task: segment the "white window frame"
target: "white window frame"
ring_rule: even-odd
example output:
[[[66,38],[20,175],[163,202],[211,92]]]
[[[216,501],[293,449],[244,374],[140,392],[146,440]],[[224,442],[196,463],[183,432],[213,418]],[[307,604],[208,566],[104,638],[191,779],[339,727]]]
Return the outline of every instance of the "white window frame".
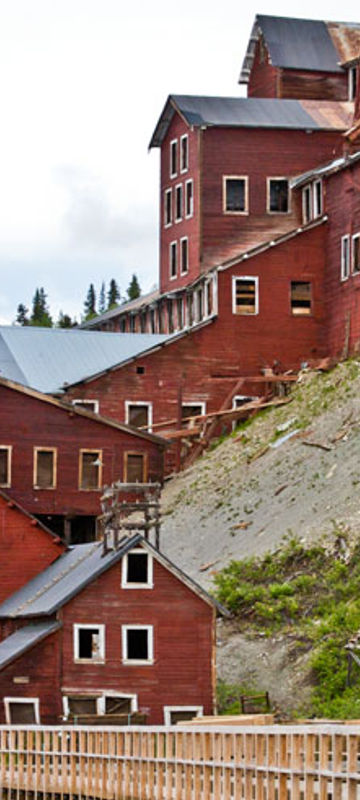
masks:
[[[170,141],[169,149],[170,147],[170,157],[169,170],[170,178],[174,178],[177,176],[178,172],[178,139],[174,139]],[[173,149],[175,149],[175,171],[172,170],[173,159],[172,152],[173,154]]]
[[[289,178],[286,176],[268,176],[266,180],[267,180],[266,200],[266,213],[273,215],[279,215],[277,214],[285,215],[291,213],[291,194]],[[274,211],[270,210],[270,199],[271,195],[270,188],[272,181],[286,181],[288,188],[288,207],[287,211],[283,211],[277,210]]]
[[[142,401],[138,400],[138,401],[125,400],[125,423],[130,425],[129,418],[129,411],[131,406],[146,406],[148,409],[148,424],[147,428],[148,432],[152,432],[153,416],[153,405],[151,401]]]
[[[236,216],[247,216],[249,213],[249,180],[248,176],[240,175],[223,175],[223,213],[227,215]],[[244,198],[245,206],[244,210],[227,210],[227,187],[226,185],[228,180],[240,180],[244,181]]]
[[[154,636],[153,625],[130,624],[126,625],[122,625],[121,633],[122,639],[122,663],[129,665],[150,665],[154,663]],[[128,659],[127,636],[128,630],[144,630],[148,631],[148,659]]]
[[[180,238],[180,273],[181,275],[185,275],[188,273],[189,269],[189,243],[188,238],[189,237],[185,236]],[[185,241],[186,243],[186,269],[183,269],[183,248]]]
[[[351,268],[352,274],[356,275],[360,273],[360,231],[352,236],[351,256],[352,262]],[[359,240],[358,250],[359,254],[359,265],[357,269],[355,269],[355,240]]]
[[[137,694],[133,694],[116,690],[102,689],[97,688],[93,690],[87,688],[83,690],[80,687],[79,689],[69,690],[62,697],[64,719],[68,719],[70,714],[69,705],[69,699],[82,695],[85,697],[94,698],[96,702],[96,714],[98,715],[105,714],[107,697],[122,697],[131,700],[131,713],[136,713],[138,710],[138,698]]]
[[[73,649],[74,663],[85,664],[105,664],[105,625],[97,623],[74,623],[73,628]],[[99,656],[96,658],[80,658],[79,653],[79,631],[85,629],[98,629],[99,633]]]
[[[34,707],[35,715],[35,724],[40,724],[40,699],[37,697],[11,697],[7,696],[3,698],[4,702],[5,713],[6,723],[8,725],[12,724],[10,718],[10,704],[15,703],[20,704],[29,703],[33,703]]]
[[[313,200],[311,186],[312,185],[308,184],[302,189],[302,206],[303,224],[308,224],[312,220],[313,216]],[[309,212],[308,217],[306,213],[307,197],[309,201]]]
[[[180,173],[185,173],[188,171],[189,167],[189,139],[188,134],[183,134],[180,138]],[[186,164],[184,167],[183,164],[183,142],[186,142]]]
[[[173,195],[172,188],[169,188],[164,191],[164,227],[167,228],[171,226],[173,221]],[[167,197],[170,197],[170,211],[169,220],[167,220]]]
[[[341,281],[345,281],[350,277],[351,267],[351,251],[350,234],[346,234],[341,237]],[[344,257],[346,253],[346,258]]]
[[[57,487],[57,447],[49,447],[35,446],[33,449],[33,488],[37,490],[44,491],[54,491]],[[37,481],[38,475],[38,454],[43,452],[50,452],[53,454],[52,475],[52,485],[45,487],[39,486]]]
[[[233,276],[232,281],[232,313],[239,317],[246,316],[253,317],[259,314],[259,276],[248,276],[242,275],[240,276]],[[236,281],[255,281],[255,309],[254,313],[245,312],[241,314],[237,311],[236,302]]]
[[[177,277],[178,271],[178,242],[175,240],[169,243],[169,279],[174,281]],[[175,255],[175,270],[173,275],[172,273],[172,253],[174,249]]]
[[[201,414],[202,416],[206,414],[206,401],[190,400],[191,401],[186,401],[182,403],[182,408],[185,408],[191,406],[196,406],[194,405],[201,407]]]
[[[194,184],[193,179],[188,179],[185,183],[185,218],[188,219],[193,217],[194,209]],[[190,209],[188,212],[188,199],[189,195],[188,194],[190,185],[191,186],[190,203]]]
[[[176,184],[174,192],[175,196],[174,199],[174,218],[175,224],[180,223],[183,219],[183,210],[184,212],[183,204],[184,200],[183,193],[183,183],[178,183],[180,184]],[[178,207],[177,209],[178,204],[177,199],[179,193],[181,201],[180,204],[180,216],[177,215]]]
[[[8,445],[0,444],[0,449],[7,451],[7,482],[3,483],[0,483],[0,488],[11,488],[11,482],[12,474],[11,476],[12,468],[12,446]]]
[[[83,405],[93,405],[94,407],[93,413],[99,413],[99,401],[95,399],[86,398],[86,399],[77,398],[72,400],[72,405],[76,407],[76,406],[80,404]]]
[[[134,548],[128,553],[124,555],[122,560],[121,583],[121,587],[124,589],[154,589],[153,576],[153,560],[152,555],[142,548]],[[147,557],[147,575],[148,579],[146,583],[132,582],[127,582],[128,560],[128,556],[137,554],[146,555]]]
[[[199,717],[203,717],[203,706],[184,705],[184,706],[163,706],[164,714],[164,725],[168,726],[172,726],[171,719],[171,713],[175,712],[189,711],[194,712],[194,716]],[[175,724],[177,725],[181,726],[181,722]]]
[[[323,213],[323,204],[322,183],[322,179],[316,179],[313,184],[313,213],[314,219],[321,217]],[[320,207],[318,206],[317,199],[317,193],[316,189],[318,185],[320,188]]]

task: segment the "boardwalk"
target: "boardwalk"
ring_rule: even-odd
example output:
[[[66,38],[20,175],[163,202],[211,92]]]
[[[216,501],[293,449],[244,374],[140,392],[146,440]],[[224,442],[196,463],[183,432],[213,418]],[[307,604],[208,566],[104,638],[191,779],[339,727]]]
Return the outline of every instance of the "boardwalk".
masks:
[[[0,726],[0,777],[1,797],[6,797],[10,789],[13,797],[65,797],[106,800],[290,800],[354,800],[360,798],[360,725],[351,725],[278,726],[202,728],[166,727],[97,728]]]

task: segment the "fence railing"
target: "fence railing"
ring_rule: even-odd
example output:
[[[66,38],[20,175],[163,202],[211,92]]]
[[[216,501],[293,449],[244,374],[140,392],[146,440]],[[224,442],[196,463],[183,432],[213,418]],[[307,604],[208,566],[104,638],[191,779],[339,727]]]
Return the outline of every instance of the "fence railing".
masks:
[[[278,725],[255,727],[139,727],[113,728],[0,726],[0,783],[1,797],[53,796],[110,800],[249,800],[353,800],[360,798],[360,725],[326,725],[288,726]]]

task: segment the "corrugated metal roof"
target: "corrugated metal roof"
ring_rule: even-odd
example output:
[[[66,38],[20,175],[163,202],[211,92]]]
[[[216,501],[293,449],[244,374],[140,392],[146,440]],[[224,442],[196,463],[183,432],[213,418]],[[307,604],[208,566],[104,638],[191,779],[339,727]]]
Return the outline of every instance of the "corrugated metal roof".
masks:
[[[0,644],[0,668],[2,669],[29,649],[55,631],[61,627],[61,623],[57,621],[50,621],[46,620],[25,626],[5,639]]]
[[[0,376],[23,384],[45,393],[59,392],[66,385],[77,383],[93,375],[101,373],[167,341],[171,336],[163,334],[110,333],[97,331],[87,331],[76,329],[67,329],[6,326],[0,326]]]
[[[79,327],[84,330],[90,329],[119,316],[125,313],[138,310],[157,300],[160,295],[159,288],[151,292],[141,296],[135,300],[127,302],[93,318],[83,323]]]
[[[297,188],[305,184],[316,177],[325,177],[333,173],[350,167],[360,159],[360,151],[355,153],[347,155],[344,157],[340,157],[301,174],[291,180],[291,188]]]
[[[151,139],[150,147],[161,146],[169,125],[164,123],[167,117],[167,105],[172,104],[186,120],[189,125],[203,126],[273,128],[309,130],[345,130],[351,123],[353,112],[353,107],[352,103],[321,101],[304,101],[289,99],[257,98],[212,97],[183,95],[173,95],[169,98]]]

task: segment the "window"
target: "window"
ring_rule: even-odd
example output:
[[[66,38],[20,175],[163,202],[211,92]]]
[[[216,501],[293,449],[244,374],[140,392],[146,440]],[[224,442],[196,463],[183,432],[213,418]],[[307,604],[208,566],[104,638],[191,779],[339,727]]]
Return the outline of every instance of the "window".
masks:
[[[126,332],[126,317],[125,315],[120,318],[120,332]]]
[[[180,171],[185,173],[188,169],[189,154],[188,141],[188,135],[186,134],[181,136],[180,143]]]
[[[350,237],[348,234],[341,237],[341,280],[345,280],[349,277],[350,273]]]
[[[102,480],[102,450],[80,450],[79,465],[79,488],[83,490],[97,490],[101,488]]]
[[[352,269],[353,273],[358,273],[360,270],[360,232],[352,236]]]
[[[84,410],[91,411],[95,413],[99,413],[99,401],[90,399],[76,399],[72,401],[73,405]]]
[[[177,173],[177,152],[178,144],[177,140],[174,140],[170,142],[170,177],[176,177]]]
[[[194,293],[190,292],[187,294],[186,301],[187,320],[187,324],[190,328],[193,324],[193,294]]]
[[[167,307],[168,325],[168,329],[169,333],[173,333],[174,329],[173,314],[173,303],[172,299],[168,299],[167,302]]]
[[[322,181],[318,180],[314,182],[313,189],[314,216],[314,218],[321,216],[323,212],[322,191]]]
[[[164,725],[175,725],[181,721],[190,720],[195,717],[199,717],[203,716],[203,706],[164,706]]]
[[[175,222],[177,222],[181,221],[183,213],[182,210],[182,198],[183,188],[181,184],[180,184],[175,187]]]
[[[182,329],[184,325],[184,308],[183,297],[178,297],[176,302],[177,310],[177,325],[178,329]]]
[[[170,247],[169,252],[170,253],[169,258],[170,263],[169,266],[169,271],[170,279],[176,278],[177,274],[177,242],[175,241],[170,243]]]
[[[123,557],[122,562],[122,588],[153,588],[153,561],[152,556],[142,549],[134,549]]]
[[[104,663],[105,659],[105,626],[101,624],[100,625],[84,624],[74,624],[74,661],[78,662],[82,661],[86,662],[90,661],[100,663]]]
[[[54,448],[34,448],[34,471],[33,480],[34,488],[39,489],[54,489],[56,486],[56,476],[57,450]]]
[[[289,210],[289,189],[288,180],[284,178],[268,178],[268,194],[267,211],[271,213],[287,213]]]
[[[135,625],[122,625],[122,652],[123,662],[137,664],[153,663],[153,626]]]
[[[134,333],[136,332],[136,314],[132,313],[131,313],[129,317],[129,332]]]
[[[12,446],[6,446],[0,445],[0,487],[6,488],[11,486],[11,464]]]
[[[12,725],[13,724],[29,725],[36,724],[40,724],[39,699],[30,697],[22,698],[8,697],[4,697],[6,724]]]
[[[351,101],[355,100],[357,92],[357,68],[358,67],[354,66],[349,68],[348,73],[348,99]]]
[[[302,316],[311,314],[311,283],[302,281],[291,281],[291,310],[292,314]]]
[[[183,237],[180,241],[180,248],[181,270],[181,274],[184,274],[188,272],[188,239],[187,237]]]
[[[91,691],[63,696],[63,710],[65,719],[89,715],[100,715],[105,714],[110,715],[135,713],[138,709],[137,695],[133,694],[121,694],[105,690],[101,690],[91,693]]]
[[[149,402],[125,401],[125,418],[126,424],[136,428],[146,428],[151,430],[152,420],[152,404]]]
[[[172,189],[166,189],[164,196],[164,223],[165,227],[171,226],[172,222]]]
[[[206,412],[206,402],[196,402],[192,403],[190,402],[188,403],[182,403],[182,420],[197,416],[203,416]]]
[[[233,313],[241,315],[253,315],[258,314],[258,277],[233,277]]]
[[[204,295],[203,288],[201,287],[195,292],[196,308],[196,321],[199,322],[203,319],[204,313]]]
[[[302,194],[303,218],[304,225],[311,221],[312,217],[312,198],[311,185],[304,187]]]
[[[248,214],[248,200],[247,196],[248,192],[248,181],[247,177],[224,176],[223,181],[223,210],[225,213]]]
[[[205,316],[207,317],[211,315],[213,310],[213,296],[212,279],[205,281]]]
[[[147,483],[148,463],[147,454],[136,452],[126,452],[124,455],[124,482],[129,483]]]
[[[142,311],[140,314],[139,321],[140,319],[140,331],[141,333],[145,333],[146,332],[146,328],[147,318],[146,311]]]
[[[192,217],[193,213],[193,179],[188,179],[185,184],[185,214],[186,218]]]

